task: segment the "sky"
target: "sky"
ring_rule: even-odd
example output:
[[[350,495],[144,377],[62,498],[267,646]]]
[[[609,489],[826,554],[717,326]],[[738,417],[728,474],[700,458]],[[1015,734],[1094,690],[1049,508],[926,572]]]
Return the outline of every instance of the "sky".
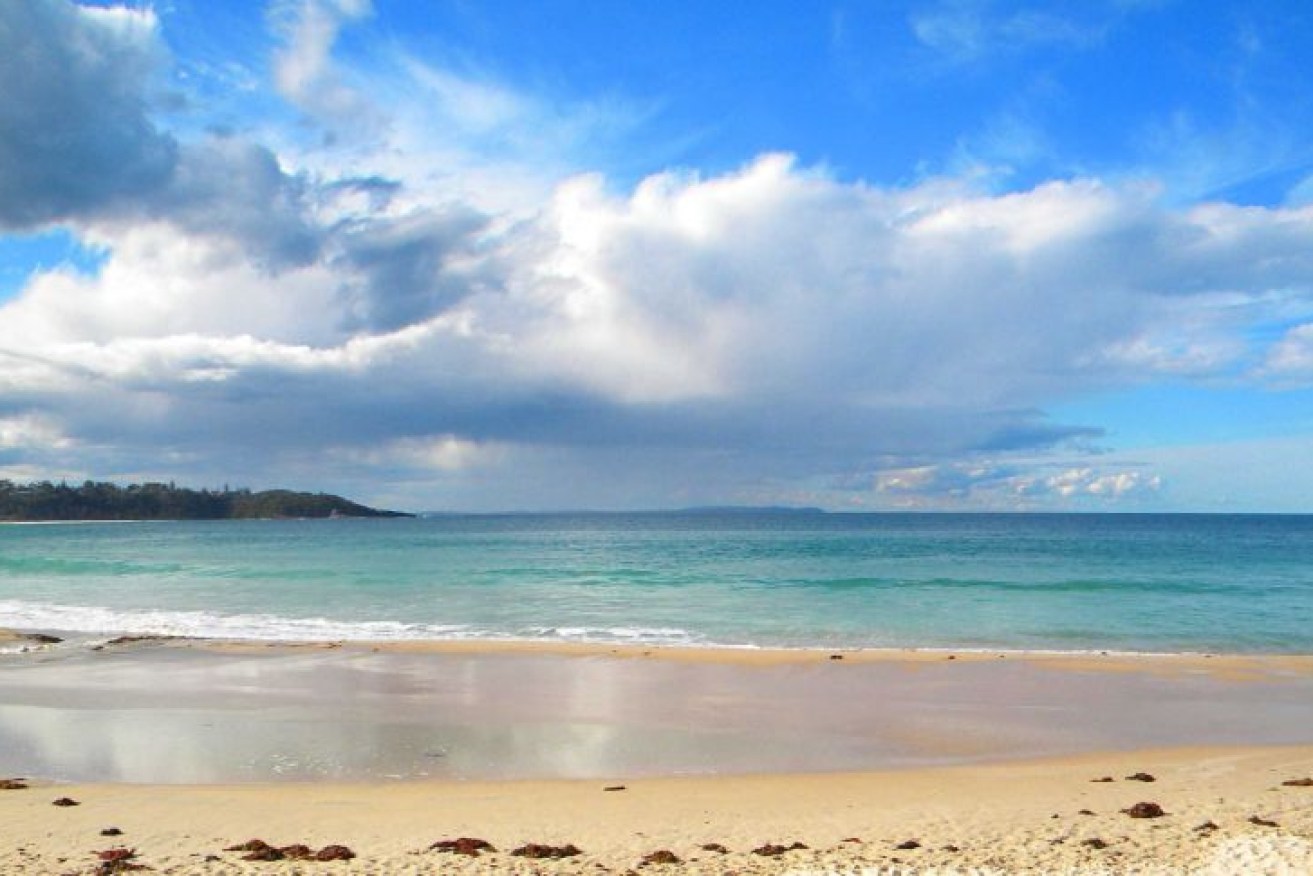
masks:
[[[1313,512],[1313,8],[1303,0],[1080,0],[821,0],[817,2],[272,0],[268,3],[168,0],[122,4],[0,0],[0,478],[311,488],[410,511],[602,510],[722,505],[797,505],[842,510]]]

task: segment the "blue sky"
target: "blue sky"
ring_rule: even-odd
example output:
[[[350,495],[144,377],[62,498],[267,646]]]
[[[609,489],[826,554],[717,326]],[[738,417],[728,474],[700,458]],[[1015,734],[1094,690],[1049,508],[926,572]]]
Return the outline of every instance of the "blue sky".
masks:
[[[0,476],[301,485],[413,509],[630,508],[732,503],[805,504],[837,509],[1313,511],[1313,331],[1313,11],[1300,2],[989,2],[978,0],[750,4],[304,0],[74,4],[65,0],[0,0],[0,135]]]

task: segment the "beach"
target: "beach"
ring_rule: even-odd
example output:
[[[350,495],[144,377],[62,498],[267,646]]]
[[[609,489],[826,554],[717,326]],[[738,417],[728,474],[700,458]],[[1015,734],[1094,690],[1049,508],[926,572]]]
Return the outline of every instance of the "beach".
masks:
[[[1307,518],[730,514],[472,516],[392,521],[251,521],[0,527],[0,649],[0,779],[22,779],[0,793],[0,874],[124,873],[134,863],[162,873],[629,873],[1208,874],[1313,872],[1313,787],[1290,783],[1313,777],[1313,656],[1306,625],[1313,525]]]
[[[1313,867],[1313,788],[1297,782],[1313,775],[1313,660],[1296,656],[1049,654],[872,650],[749,650],[474,643],[269,643],[149,639],[75,649],[33,643],[29,652],[7,655],[0,670],[0,733],[8,778],[26,778],[26,788],[0,791],[4,873],[90,873],[103,866],[94,853],[128,849],[136,862],[163,873],[626,872],[661,852],[642,872],[743,873],[1306,873]],[[248,861],[228,848],[256,838],[277,847],[348,847],[356,857],[342,861]],[[578,856],[543,861],[510,853],[529,844],[578,847]],[[484,840],[498,850],[471,857],[429,847],[462,837]]]

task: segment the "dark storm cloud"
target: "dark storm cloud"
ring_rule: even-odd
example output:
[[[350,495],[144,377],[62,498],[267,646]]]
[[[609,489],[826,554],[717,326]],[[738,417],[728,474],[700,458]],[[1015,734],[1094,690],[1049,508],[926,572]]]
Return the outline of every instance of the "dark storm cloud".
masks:
[[[0,228],[27,229],[100,211],[157,191],[167,184],[177,160],[178,144],[151,121],[146,95],[158,61],[154,19],[150,13],[83,9],[62,0],[0,0],[0,159]]]
[[[373,220],[355,223],[337,231],[333,238],[339,253],[335,263],[358,279],[343,288],[348,314],[345,325],[349,330],[390,331],[423,321],[442,312],[477,290],[481,279],[478,272],[464,272],[452,266],[453,261],[468,260],[475,255],[476,237],[488,220],[476,211],[461,207],[439,212],[425,212],[390,221]]]

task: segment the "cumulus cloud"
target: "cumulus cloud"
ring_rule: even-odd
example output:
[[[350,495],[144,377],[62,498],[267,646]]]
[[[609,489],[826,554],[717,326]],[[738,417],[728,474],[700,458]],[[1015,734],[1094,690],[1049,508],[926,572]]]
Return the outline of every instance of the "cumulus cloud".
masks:
[[[272,151],[258,144],[221,138],[183,144],[154,122],[151,97],[165,58],[156,15],[148,9],[78,6],[63,0],[0,0],[0,149],[0,229],[29,230],[61,222],[85,229],[114,229],[131,220],[172,223],[190,234],[226,237],[245,247],[268,267],[307,263],[316,257],[318,240],[307,219],[306,180],[285,171]]]
[[[269,455],[314,443],[360,449],[354,459],[408,465],[434,447],[450,472],[483,457],[450,449],[488,445],[629,449],[637,458],[658,448],[732,452],[745,479],[787,470],[801,477],[875,469],[872,494],[1119,498],[1153,483],[1148,476],[1086,470],[1042,477],[978,475],[933,460],[1031,451],[1098,439],[1097,429],[1046,422],[1032,407],[1076,390],[1135,380],[1142,368],[1178,369],[1196,341],[1210,350],[1217,324],[1195,338],[1177,316],[1228,290],[1303,283],[1303,240],[1313,240],[1308,217],[1295,211],[1165,211],[1144,190],[1057,182],[1008,196],[985,196],[944,181],[888,191],[845,182],[769,155],[723,177],[659,174],[619,197],[595,177],[566,182],[534,221],[494,227],[475,211],[374,212],[320,229],[324,255],[271,275],[237,244],[175,225],[136,224],[109,243],[112,254],[98,277],[47,273],[0,313],[0,344],[32,355],[21,383],[29,396],[48,386],[46,405],[84,433],[119,442],[146,440],[213,452],[254,440]],[[1271,256],[1247,272],[1227,258],[1226,240]],[[1198,358],[1195,368],[1210,374],[1233,364],[1238,355]],[[1178,350],[1168,362],[1148,356],[1169,337]],[[94,391],[101,404],[64,404]],[[905,460],[930,458],[921,468],[898,468]]]
[[[43,214],[10,222],[68,221],[107,257],[94,276],[57,269],[38,274],[0,314],[0,466],[99,476],[148,474],[271,483],[300,473],[316,486],[403,484],[408,505],[636,505],[792,497],[828,504],[1009,507],[1152,499],[1163,483],[1147,468],[1089,460],[1102,436],[1097,424],[1052,422],[1042,411],[1056,402],[1169,374],[1181,380],[1307,378],[1310,344],[1302,327],[1268,347],[1252,327],[1313,315],[1313,209],[1164,205],[1154,187],[1076,178],[998,196],[951,178],[880,188],[770,154],[715,176],[669,170],[620,189],[599,173],[556,180],[539,203],[505,208],[439,184],[408,149],[404,123],[383,151],[307,161],[245,136],[175,140],[151,126],[146,97],[156,26],[151,16],[42,3],[32,7],[49,20],[46,54],[68,53],[89,28],[146,66],[120,78],[120,109],[136,107],[143,144],[163,143],[170,158],[159,177],[65,202],[51,183]],[[369,6],[310,0],[284,8],[286,44],[275,65],[282,89],[306,107],[341,86],[328,57],[338,29]],[[495,132],[528,112],[514,100],[468,123]],[[419,92],[446,87],[448,112],[459,112],[460,92],[415,68]],[[81,93],[57,93],[50,100],[75,107]]]
[[[33,228],[110,207],[166,185],[176,160],[176,142],[151,120],[148,88],[161,58],[156,15],[147,9],[77,7],[62,0],[0,0],[0,145],[0,230]]]
[[[1162,477],[1141,465],[1135,468],[1120,468],[1116,464],[1088,465],[1064,468],[1061,463],[1050,461],[1038,465],[980,459],[967,463],[935,464],[879,471],[871,477],[870,490],[886,498],[894,507],[911,508],[942,507],[946,497],[959,507],[992,508],[1006,507],[1020,510],[1049,507],[1106,507],[1129,502],[1152,503],[1164,486]]]

